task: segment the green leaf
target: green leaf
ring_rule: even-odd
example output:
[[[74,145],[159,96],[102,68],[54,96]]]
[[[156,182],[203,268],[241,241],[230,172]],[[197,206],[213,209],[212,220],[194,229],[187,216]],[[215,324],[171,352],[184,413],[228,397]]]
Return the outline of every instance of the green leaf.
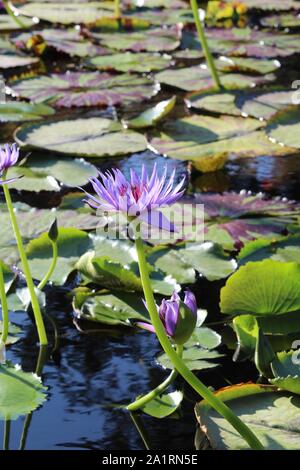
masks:
[[[274,387],[251,384],[242,384],[224,388],[216,392],[216,396],[223,401],[227,402],[231,409],[255,434],[267,450],[293,450],[300,449],[300,397],[294,396],[287,393],[277,392]],[[210,407],[204,400],[197,404],[195,409],[197,418],[203,431],[206,435],[212,448],[216,450],[222,450],[226,449],[235,450],[239,450],[250,449],[245,440],[236,432],[228,422],[213,410]]]
[[[37,120],[41,119],[45,116],[47,116],[55,114],[55,110],[49,106],[44,104],[33,104],[25,102],[20,101],[16,102],[9,101],[4,103],[0,103],[0,122],[17,122],[30,120]]]
[[[75,270],[75,266],[78,259],[81,255],[91,248],[92,244],[88,234],[86,232],[73,228],[58,228],[58,235],[57,243],[58,249],[58,257],[56,266],[50,280],[56,284],[62,284],[66,281],[69,274]],[[27,247],[27,257],[29,261],[32,276],[37,279],[41,280],[49,269],[52,259],[52,244],[48,237],[48,233],[44,233],[39,237],[30,241]]]
[[[80,318],[108,325],[133,326],[130,320],[149,321],[149,315],[141,299],[141,296],[131,293],[119,292],[115,292],[110,294],[97,294],[86,298],[82,303],[80,309],[76,308],[77,315]],[[75,307],[77,300],[75,295]]]
[[[27,373],[22,371],[19,366],[15,366],[8,362],[6,365],[0,364],[0,419],[7,420],[14,420],[33,411],[43,403],[46,399],[45,388],[38,377],[31,373]]]
[[[143,112],[138,116],[134,118],[124,122],[125,127],[134,129],[145,128],[149,127],[154,126],[167,115],[172,111],[175,105],[176,101],[176,96],[174,96],[170,99],[157,103],[154,107],[150,108]]]
[[[258,316],[273,316],[285,314],[289,312],[297,312],[300,308],[300,266],[296,263],[284,263],[272,260],[266,260],[261,262],[251,262],[240,268],[228,279],[225,286],[221,291],[221,311],[226,314],[234,315],[247,314],[252,314]]]
[[[295,109],[292,109],[289,111],[278,113],[270,122],[266,130],[270,138],[275,141],[283,145],[299,149],[300,147],[300,112],[299,108]]]
[[[11,323],[9,323],[9,334],[8,336],[5,344],[6,346],[14,344],[20,339],[17,335],[22,331],[19,327]],[[3,323],[0,319],[0,335],[2,334],[3,328]]]
[[[3,32],[3,31],[7,32],[16,31],[22,29],[20,25],[16,23],[13,18],[7,14],[1,14],[0,17],[0,31]],[[34,25],[33,24],[32,19],[22,18],[22,23],[26,26],[30,27]]]
[[[165,418],[173,414],[179,407],[183,399],[183,393],[180,391],[176,391],[172,392],[163,394],[148,402],[141,410],[145,413],[155,418],[159,418],[160,419]]]
[[[4,280],[5,288],[5,292],[8,293],[8,292],[12,286],[16,278],[16,276],[4,262],[0,260],[0,261],[2,268]]]
[[[114,70],[122,72],[131,72],[148,73],[166,68],[171,65],[172,58],[167,55],[163,55],[147,53],[136,53],[127,51],[129,52],[117,53],[110,55],[99,55],[99,56],[86,59],[84,63],[87,67],[100,70]]]
[[[239,265],[243,265],[251,261],[258,261],[269,258],[279,261],[286,262],[292,261],[300,264],[300,235],[290,235],[286,237],[279,237],[277,240],[263,239],[256,240],[248,243],[243,247],[239,254]]]
[[[277,387],[291,392],[293,393],[300,394],[300,383],[299,364],[298,353],[292,350],[288,352],[283,351],[278,353],[275,359],[271,365],[272,370],[275,377],[274,379],[269,379],[270,382]]]
[[[87,118],[81,119],[65,120],[35,125],[22,126],[16,132],[16,139],[20,145],[32,148],[39,148],[64,154],[79,155],[90,157],[104,157],[124,155],[145,150],[147,147],[147,142],[144,136],[133,131],[127,131],[123,130],[121,124],[111,120],[102,118]]]

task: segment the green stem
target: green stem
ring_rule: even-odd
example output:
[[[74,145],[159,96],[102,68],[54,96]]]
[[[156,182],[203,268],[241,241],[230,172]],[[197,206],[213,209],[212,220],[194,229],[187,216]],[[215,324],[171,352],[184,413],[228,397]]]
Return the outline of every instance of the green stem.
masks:
[[[141,418],[135,413],[130,413],[131,418],[145,446],[146,450],[150,450],[151,448],[151,446],[148,434],[145,428]]]
[[[3,446],[3,450],[9,450],[10,432],[11,426],[11,422],[10,420],[6,420],[4,423],[4,431]]]
[[[201,21],[199,17],[197,0],[190,0],[190,2],[193,14],[196,27],[201,45],[205,55],[207,63],[211,73],[215,86],[216,90],[219,91],[222,89],[222,85],[219,76],[218,72],[215,65],[213,57],[210,51],[208,43],[205,35],[203,26]]]
[[[45,286],[53,273],[55,269],[57,263],[58,255],[58,251],[57,242],[52,242],[52,251],[53,255],[52,257],[52,261],[47,273],[46,274],[39,284],[38,287],[38,289],[42,290]]]
[[[116,19],[120,19],[121,15],[121,6],[120,4],[121,0],[114,0],[114,4],[115,16]]]
[[[11,8],[9,4],[10,3],[6,1],[8,0],[2,0],[3,5],[7,13],[15,22],[19,26],[24,29],[27,29],[27,26],[14,14],[12,9]]]
[[[2,264],[0,260],[0,294],[2,313],[2,332],[0,340],[0,349],[5,348],[5,345],[7,340],[9,328],[9,318],[7,300],[6,296],[4,278]]]
[[[238,433],[242,436],[252,449],[259,450],[265,449],[252,431],[233,413],[231,409],[203,384],[185,364],[175,351],[166,333],[162,323],[159,317],[152,290],[142,239],[138,237],[136,240],[136,247],[140,272],[145,298],[148,308],[151,320],[156,332],[159,341],[163,349],[173,364],[174,367],[194,390],[207,401],[208,404],[213,408],[225,419],[229,422]]]
[[[30,294],[31,302],[36,324],[39,337],[40,345],[47,345],[47,337],[42,315],[39,304],[31,274],[29,264],[26,255],[17,221],[12,202],[8,186],[7,184],[2,186],[4,193],[7,206],[9,213],[15,236],[19,252],[28,289]],[[3,179],[5,180],[7,171],[3,172]]]
[[[174,369],[166,379],[154,389],[145,395],[141,397],[126,407],[127,411],[135,411],[139,409],[144,407],[147,403],[163,393],[166,388],[173,383],[178,374],[177,370]],[[177,346],[177,353],[180,358],[182,356],[183,348],[182,346]]]

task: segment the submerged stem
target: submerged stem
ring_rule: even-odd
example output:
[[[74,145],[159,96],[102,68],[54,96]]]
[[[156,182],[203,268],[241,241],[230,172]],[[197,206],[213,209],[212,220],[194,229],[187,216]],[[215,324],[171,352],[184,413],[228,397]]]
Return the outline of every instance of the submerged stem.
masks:
[[[217,91],[220,91],[222,87],[218,72],[216,68],[214,60],[209,48],[208,42],[207,41],[202,23],[199,17],[198,6],[197,0],[190,0],[190,2],[193,14],[196,27],[201,45],[209,68]]]
[[[57,242],[55,241],[56,242],[52,242],[52,253],[53,253],[52,257],[52,261],[48,270],[46,274],[39,284],[38,287],[38,289],[42,290],[45,286],[53,273],[55,269],[57,263],[58,255],[58,251]]]
[[[145,297],[151,320],[156,332],[159,342],[173,364],[175,368],[195,391],[207,401],[207,403],[229,422],[238,433],[242,436],[252,449],[259,450],[263,450],[264,448],[253,432],[234,414],[230,408],[213,393],[190,371],[183,361],[178,355],[174,349],[166,333],[158,313],[154,298],[147,265],[142,238],[138,238],[135,240],[141,279]]]
[[[26,255],[24,246],[22,240],[21,234],[19,229],[17,219],[14,210],[9,190],[8,185],[2,185],[5,197],[6,203],[8,209],[16,240],[19,252],[27,285],[30,295],[32,307],[34,315],[40,343],[42,345],[47,345],[47,337],[42,315],[39,304],[31,274],[29,264]],[[4,180],[7,172],[3,172]]]
[[[135,411],[143,407],[150,401],[154,399],[158,396],[162,394],[167,387],[172,384],[178,375],[178,373],[176,369],[174,369],[164,381],[155,388],[145,395],[141,397],[126,407],[128,411]],[[182,355],[183,347],[181,346],[177,346],[177,353],[180,358]]]

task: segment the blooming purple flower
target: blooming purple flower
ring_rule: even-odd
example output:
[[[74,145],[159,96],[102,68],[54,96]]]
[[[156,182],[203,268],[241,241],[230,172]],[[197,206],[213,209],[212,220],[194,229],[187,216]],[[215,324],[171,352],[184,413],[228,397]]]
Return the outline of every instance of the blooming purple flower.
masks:
[[[163,299],[160,306],[158,308],[159,315],[168,336],[169,336],[179,343],[184,342],[189,338],[195,327],[197,318],[197,306],[194,294],[189,289],[185,289],[183,303],[178,295],[175,291],[169,300]],[[138,322],[136,325],[151,332],[156,333],[153,325],[143,322]],[[183,337],[185,341],[181,341]],[[181,311],[183,307],[184,312]]]
[[[0,175],[11,167],[15,165],[18,160],[19,156],[19,149],[15,143],[10,146],[6,144],[5,143],[3,147],[0,146]],[[3,181],[0,181],[0,184],[3,184],[8,183],[17,179],[19,178],[14,178],[12,179]]]
[[[94,209],[101,209],[110,213],[123,212],[129,217],[137,217],[140,221],[163,228],[170,230],[174,230],[161,212],[157,211],[158,208],[175,203],[183,195],[185,178],[182,179],[179,184],[174,185],[175,175],[175,169],[167,181],[167,167],[160,178],[155,164],[151,176],[148,175],[143,164],[142,168],[141,177],[132,169],[128,181],[122,172],[117,169],[103,173],[99,172],[100,179],[94,178],[89,179],[97,196],[94,196],[86,192],[87,198],[84,200]]]

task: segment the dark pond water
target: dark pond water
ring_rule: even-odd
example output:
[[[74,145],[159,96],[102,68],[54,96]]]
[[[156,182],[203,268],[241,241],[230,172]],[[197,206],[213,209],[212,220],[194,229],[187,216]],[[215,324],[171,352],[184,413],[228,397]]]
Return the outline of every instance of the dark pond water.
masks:
[[[90,332],[91,326],[86,324],[75,325],[66,289],[48,293],[47,313],[53,320],[47,324],[51,339],[42,375],[44,384],[48,387],[48,401],[29,417],[6,423],[0,422],[0,440],[4,438],[4,432],[10,449],[24,448],[29,449],[144,449],[144,439],[151,449],[193,449],[196,425],[193,409],[196,396],[178,379],[177,385],[183,389],[186,398],[181,415],[162,420],[156,420],[146,416],[132,418],[126,411],[119,409],[117,405],[129,403],[138,395],[156,386],[165,374],[155,363],[155,355],[161,350],[154,336],[144,332],[133,332],[126,329],[119,330],[105,329]],[[191,173],[191,191],[217,192],[232,190],[239,191],[243,189],[300,200],[300,155],[280,158],[266,155],[255,159],[229,160],[223,170],[211,174]],[[22,340],[8,350],[8,359],[20,364],[25,371],[35,371],[38,354],[36,331],[27,315],[15,313],[10,320],[23,327]],[[200,374],[202,380],[211,386],[219,387],[256,378],[256,371],[250,363],[233,364],[231,359],[233,351],[228,352],[224,345],[222,350],[228,354],[221,360],[222,366],[211,372],[205,371]],[[208,321],[212,322],[217,319],[220,283],[210,283],[200,279],[195,287],[200,306],[208,309]],[[120,160],[99,162],[99,168],[110,167],[114,164],[126,171],[133,167],[140,168],[142,162],[151,168],[154,161],[165,165],[165,158],[149,151]],[[42,200],[23,193],[14,195],[16,200],[24,200],[36,206],[57,205],[57,201],[46,197]],[[297,75],[298,58],[290,62],[289,73],[281,74],[277,82],[288,86]],[[179,176],[186,171],[186,164],[178,161],[172,161],[171,166],[176,165]],[[3,137],[11,135],[12,128],[3,128]],[[178,108],[178,114],[182,114],[182,107]]]

